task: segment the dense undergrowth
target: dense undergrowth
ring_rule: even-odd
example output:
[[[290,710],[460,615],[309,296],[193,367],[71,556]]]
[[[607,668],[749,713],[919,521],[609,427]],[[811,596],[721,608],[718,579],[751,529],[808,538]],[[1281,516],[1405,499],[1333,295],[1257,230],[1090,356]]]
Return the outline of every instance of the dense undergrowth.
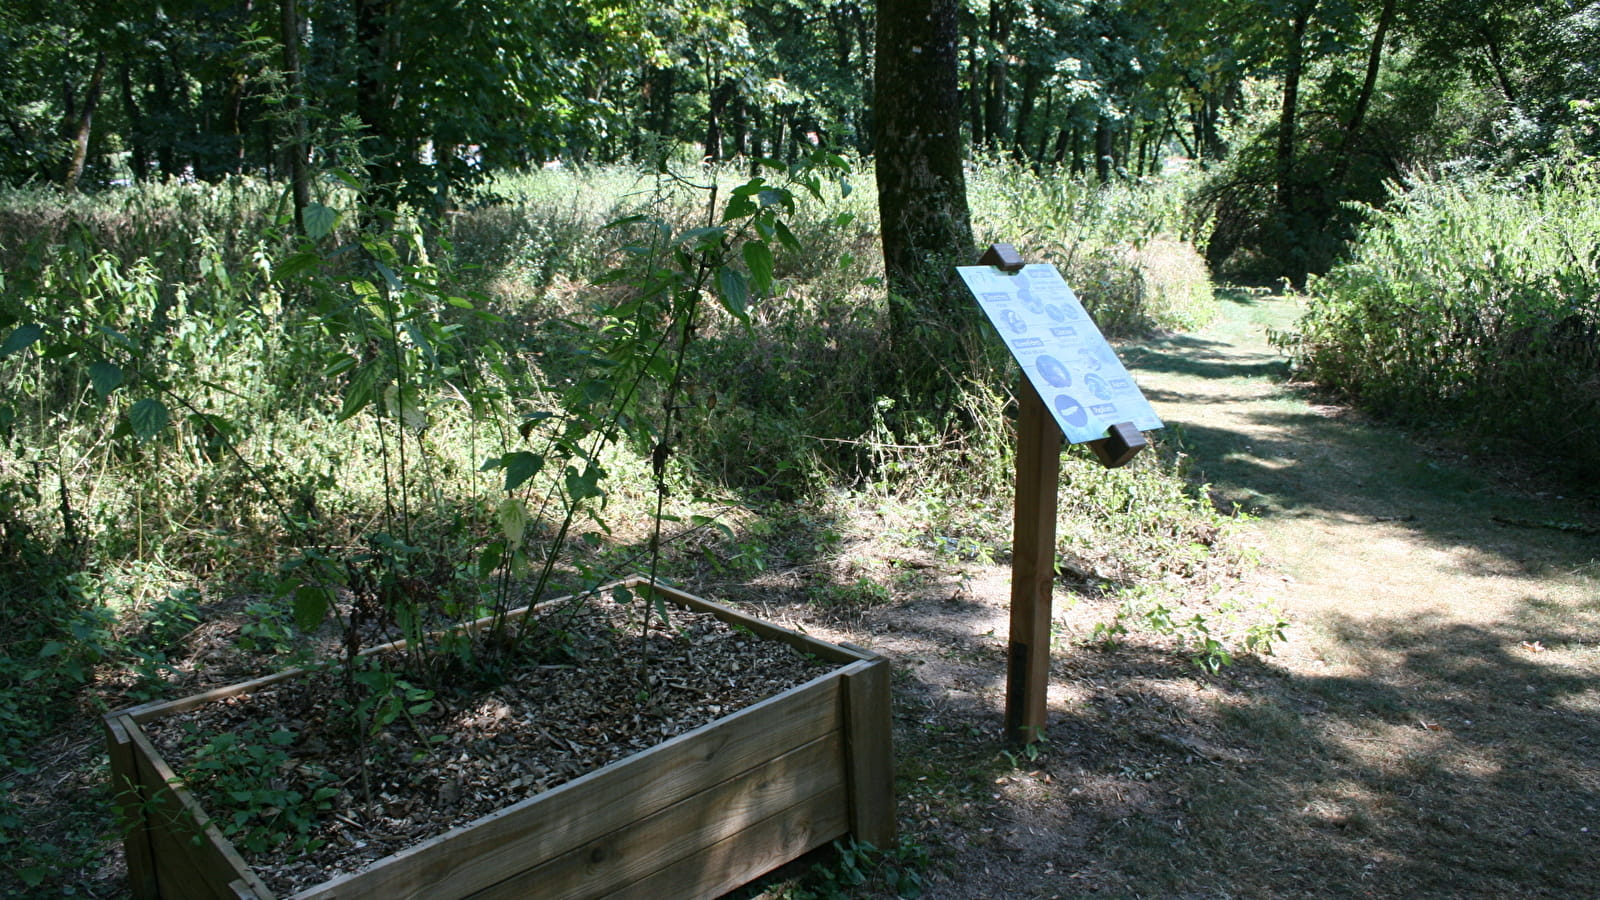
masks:
[[[1311,308],[1297,335],[1284,337],[1305,376],[1343,392],[1375,411],[1459,436],[1475,445],[1554,461],[1574,483],[1588,482],[1600,461],[1600,172],[1592,159],[1550,169],[1540,177],[1508,183],[1486,177],[1420,178],[1385,211],[1368,210],[1365,230],[1345,261],[1309,286]]]
[[[427,228],[400,218],[383,233],[357,229],[364,217],[347,182],[323,181],[307,239],[286,231],[282,192],[258,181],[144,186],[66,201],[45,191],[0,195],[0,565],[13,574],[0,588],[0,765],[26,773],[35,743],[62,721],[120,703],[166,695],[184,635],[220,613],[243,616],[237,647],[264,672],[315,651],[336,656],[377,633],[393,637],[652,566],[668,577],[705,565],[754,576],[772,544],[805,545],[809,563],[828,563],[839,542],[826,510],[869,505],[899,524],[890,539],[962,558],[1003,558],[1008,541],[1011,451],[1007,410],[1015,372],[992,354],[972,356],[960,381],[959,416],[896,409],[873,200],[834,159],[802,172],[694,172],[693,179],[620,169],[542,171],[500,181],[497,200]],[[1095,188],[993,162],[977,170],[973,194],[980,241],[1011,240],[1031,258],[1058,264],[1112,334],[1192,326],[1211,315],[1210,285],[1198,255],[1177,230],[1178,186]],[[1185,478],[1180,445],[1169,440],[1129,469],[1110,473],[1076,451],[1065,458],[1062,547],[1106,593],[1187,589],[1239,565],[1243,555],[1224,538],[1229,524]],[[77,850],[16,841],[0,862],[20,884],[36,884]],[[820,601],[882,602],[893,589],[846,567]],[[363,676],[418,697],[426,694],[425,669],[416,684]],[[11,833],[22,822],[6,800],[0,822]]]

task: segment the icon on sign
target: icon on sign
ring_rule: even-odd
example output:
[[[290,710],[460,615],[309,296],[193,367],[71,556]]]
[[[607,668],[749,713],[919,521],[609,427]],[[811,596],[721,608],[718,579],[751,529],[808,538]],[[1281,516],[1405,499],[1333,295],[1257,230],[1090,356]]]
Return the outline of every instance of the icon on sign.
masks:
[[[1067,314],[1062,307],[1054,305],[1048,305],[1044,308],[1047,315],[1053,320],[1057,322],[1064,322],[1067,318]]]
[[[1098,375],[1091,373],[1085,377],[1084,383],[1097,399],[1104,401],[1111,399],[1111,390],[1105,379]]]
[[[1054,404],[1063,421],[1072,427],[1080,427],[1088,423],[1088,414],[1084,407],[1075,399],[1065,394],[1056,396]]]
[[[1097,371],[1102,368],[1103,363],[1097,355],[1090,349],[1085,348],[1080,350],[1080,354],[1085,367],[1092,371]]]
[[[1001,312],[1001,318],[1007,328],[1018,334],[1026,333],[1027,329],[1027,323],[1014,310],[1008,309]]]
[[[1071,375],[1062,363],[1050,355],[1040,355],[1036,360],[1036,364],[1041,377],[1050,385],[1059,388],[1071,387],[1072,382]]]
[[[1034,294],[1031,286],[1026,279],[1019,281],[1017,295],[1025,307],[1034,314],[1039,314],[1043,312],[1043,307],[1040,301]]]

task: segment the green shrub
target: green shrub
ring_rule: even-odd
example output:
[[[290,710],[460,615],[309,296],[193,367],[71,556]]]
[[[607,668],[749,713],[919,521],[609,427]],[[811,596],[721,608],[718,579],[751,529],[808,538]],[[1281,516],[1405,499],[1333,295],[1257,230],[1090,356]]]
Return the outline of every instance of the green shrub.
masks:
[[[1190,180],[1179,175],[1165,181],[1095,185],[1060,171],[1039,172],[1010,160],[991,160],[976,167],[970,179],[973,213],[980,246],[995,242],[1013,243],[1027,261],[1056,264],[1101,328],[1109,336],[1131,336],[1157,329],[1185,330],[1204,325],[1215,313],[1211,281],[1204,261],[1188,237],[1190,228],[1186,211]]]
[[[1442,424],[1483,442],[1549,452],[1567,460],[1579,476],[1600,462],[1600,168],[1593,160],[1576,162],[1533,183],[1503,183],[1480,177],[1420,179],[1386,211],[1369,210],[1367,225],[1349,260],[1310,284],[1311,305],[1298,334],[1288,340],[1300,369],[1313,380],[1348,393],[1376,411],[1418,422]]]

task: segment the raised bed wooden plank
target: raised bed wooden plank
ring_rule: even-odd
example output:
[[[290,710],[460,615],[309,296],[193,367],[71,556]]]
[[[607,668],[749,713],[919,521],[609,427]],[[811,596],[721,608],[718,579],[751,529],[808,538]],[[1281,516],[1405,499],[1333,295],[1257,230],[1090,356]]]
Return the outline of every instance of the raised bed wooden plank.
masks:
[[[832,672],[736,713],[390,857],[372,869],[348,875],[296,894],[292,900],[373,897],[394,900],[466,896],[517,875],[533,861],[553,857],[618,829],[642,815],[648,815],[825,734],[842,730],[840,679]]]
[[[145,735],[136,729],[130,731],[138,781],[141,786],[151,849],[155,860],[154,875],[161,897],[188,900],[234,900],[238,896],[229,885],[239,881],[250,887],[261,900],[272,900],[272,894],[263,886],[185,789]]]
[[[764,637],[781,642],[831,662],[850,663],[862,658],[859,653],[845,650],[797,631],[768,623],[727,607],[664,585],[658,585],[658,590],[675,603],[710,613],[725,621],[736,624]],[[292,668],[248,681],[221,687],[202,693],[168,701],[155,701],[121,710],[117,714],[129,716],[140,723],[187,711],[218,700],[252,692],[275,683],[303,675],[304,669]],[[511,621],[571,601],[573,597],[563,597],[508,612],[505,617]],[[587,592],[598,596],[618,586],[636,589],[648,582],[642,577],[636,576]],[[362,651],[362,655],[404,650],[407,641],[401,640],[370,647]],[[487,627],[494,621],[494,617],[485,617],[459,627],[474,633]]]
[[[798,807],[811,808],[831,797],[835,804],[843,800],[842,736],[835,732],[757,768],[738,775],[649,816],[633,819],[617,830],[576,847],[487,890],[473,895],[470,900],[517,900],[535,895],[543,900],[574,900],[603,897],[747,832],[751,826]],[[765,848],[742,841],[746,852],[765,856]],[[688,896],[675,892],[656,896]]]
[[[114,716],[104,719],[112,783],[119,823],[124,830],[124,849],[131,893],[136,900],[159,900],[160,896],[154,870],[154,858],[150,843],[150,834],[141,810],[146,801],[142,791],[132,734],[138,726],[126,716]]]
[[[787,644],[800,650],[831,662],[846,664],[860,660],[861,655],[794,630],[752,617],[735,609],[704,599],[664,585],[657,585],[656,589],[673,600],[687,607],[711,613],[724,621],[746,628],[760,636]],[[647,583],[643,578],[628,582],[635,587]]]
[[[757,823],[694,857],[684,859],[643,880],[624,887],[608,895],[606,900],[706,900],[717,897],[841,836],[849,828],[845,812],[846,794],[841,787],[815,798],[813,802],[798,805]]]
[[[859,837],[886,846],[893,837],[893,794],[888,731],[888,662],[857,647],[841,648],[664,586],[660,590],[669,602],[707,612],[760,636],[845,666],[769,700],[378,862],[375,867],[304,891],[289,900],[455,898],[501,883],[545,859],[546,872],[583,872],[573,896],[595,896],[595,853],[621,875],[605,877],[605,885],[660,885],[636,896],[714,896],[855,828]],[[273,900],[269,893],[180,786],[167,787],[171,772],[135,724],[255,690],[304,673],[292,670],[191,697],[121,711],[135,761],[148,755],[148,765],[135,765],[146,791],[162,803],[189,809],[190,822],[153,831],[160,853],[202,857],[193,877],[161,869],[165,899]],[[801,775],[762,777],[773,758],[823,734],[832,764]],[[823,792],[798,801],[770,785],[825,779]],[[207,839],[197,849],[190,840],[199,820]],[[882,760],[845,760],[861,748]],[[536,896],[547,896],[549,878],[538,878]],[[370,649],[377,653],[403,647],[402,642]],[[636,577],[622,583],[636,588],[645,582]],[[734,819],[717,823],[731,806]],[[525,616],[550,604],[514,612]],[[493,620],[484,619],[464,627],[479,628]],[[218,879],[238,873],[218,889]]]
[[[891,713],[890,667],[886,659],[877,659],[852,665],[841,673],[844,684],[846,758],[848,765],[850,800],[850,830],[856,838],[882,849],[892,847],[896,836],[896,820]]]

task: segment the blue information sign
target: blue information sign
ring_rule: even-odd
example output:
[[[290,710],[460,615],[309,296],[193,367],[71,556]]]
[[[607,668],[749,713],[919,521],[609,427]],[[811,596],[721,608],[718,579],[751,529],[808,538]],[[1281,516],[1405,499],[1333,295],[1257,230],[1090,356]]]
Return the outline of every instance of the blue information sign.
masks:
[[[992,266],[957,267],[959,273],[1045,403],[1070,443],[1084,443],[1106,437],[1110,427],[1129,421],[1142,432],[1164,427],[1145,397],[1064,279],[1052,265],[1033,264],[1011,273]]]

